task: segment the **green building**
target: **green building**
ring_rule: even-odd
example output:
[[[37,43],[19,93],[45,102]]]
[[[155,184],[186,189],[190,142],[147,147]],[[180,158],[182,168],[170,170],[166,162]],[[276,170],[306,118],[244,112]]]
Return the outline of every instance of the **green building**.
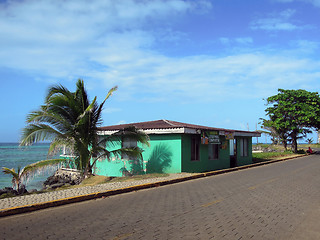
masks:
[[[252,137],[260,137],[260,133],[256,132],[224,129],[196,125],[166,120],[158,120],[152,121],[135,123],[101,127],[98,132],[101,137],[110,135],[129,126],[134,126],[148,134],[150,139],[150,147],[144,146],[140,146],[143,150],[143,160],[129,159],[123,155],[121,159],[113,157],[109,160],[97,161],[94,172],[99,175],[112,176],[121,176],[129,174],[156,173],[204,172],[244,165],[252,163]],[[123,139],[121,143],[114,144],[113,148],[130,147],[137,146],[136,142],[130,141],[130,139]]]

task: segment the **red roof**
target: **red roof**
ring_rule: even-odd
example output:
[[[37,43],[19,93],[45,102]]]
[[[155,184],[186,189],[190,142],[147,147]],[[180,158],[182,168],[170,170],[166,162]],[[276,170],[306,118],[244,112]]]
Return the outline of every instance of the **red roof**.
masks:
[[[101,127],[98,129],[101,131],[108,131],[121,130],[125,128],[130,126],[134,126],[139,129],[145,130],[152,129],[166,129],[183,128],[187,128],[199,130],[224,131],[234,132],[253,133],[257,133],[255,132],[248,131],[234,130],[226,129],[209,127],[205,126],[191,124],[179,122],[168,120],[158,120],[154,121],[150,121],[134,123],[116,125]]]

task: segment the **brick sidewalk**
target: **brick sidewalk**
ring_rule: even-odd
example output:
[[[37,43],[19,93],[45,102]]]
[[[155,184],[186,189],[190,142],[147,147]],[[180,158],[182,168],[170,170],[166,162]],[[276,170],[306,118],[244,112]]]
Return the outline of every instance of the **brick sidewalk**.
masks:
[[[240,171],[234,172],[136,192],[43,210],[32,213],[0,218],[0,236],[4,239],[111,239],[117,240],[124,239],[293,239],[318,239],[320,216],[314,213],[319,211],[320,188],[320,157],[316,155]]]

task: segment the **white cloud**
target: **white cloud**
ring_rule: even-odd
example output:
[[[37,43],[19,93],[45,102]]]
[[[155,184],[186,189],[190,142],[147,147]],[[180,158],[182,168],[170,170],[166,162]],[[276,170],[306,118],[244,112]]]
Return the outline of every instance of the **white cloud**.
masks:
[[[320,7],[320,0],[310,0],[307,2],[311,2],[314,6],[319,7]]]
[[[271,95],[278,88],[297,88],[302,87],[319,88],[320,63],[308,57],[309,52],[302,53],[295,49],[284,53],[273,49],[266,51],[251,50],[247,54],[243,51],[220,56],[204,55],[195,55],[180,57],[166,56],[156,50],[157,36],[164,36],[156,32],[163,30],[171,35],[163,41],[176,41],[188,37],[181,33],[171,30],[168,19],[195,11],[199,14],[212,6],[206,2],[174,0],[162,1],[94,1],[91,5],[74,0],[61,3],[60,1],[25,1],[13,2],[10,6],[0,5],[0,20],[0,66],[27,72],[38,77],[52,80],[84,78],[90,87],[98,90],[104,87],[108,89],[115,85],[120,85],[116,95],[124,99],[132,99],[144,101],[182,101],[191,102],[200,101],[209,102],[243,98],[252,98]],[[253,43],[252,37],[239,37],[237,38],[220,38],[220,43],[245,45]],[[287,10],[277,15],[279,21],[274,29],[291,28],[283,25],[294,15],[294,10]],[[302,50],[308,44],[311,48],[311,42],[301,42],[296,46]],[[267,28],[267,24],[256,21],[256,27]],[[120,109],[106,109],[105,113],[118,111]],[[157,29],[159,22],[164,25]]]
[[[106,69],[110,66],[104,66],[103,56],[111,54],[115,62],[129,54],[128,61],[135,57],[143,47],[145,49],[154,43],[154,36],[149,30],[150,24],[156,28],[156,23],[171,17],[209,7],[204,1],[198,4],[191,1],[173,0],[136,1],[132,0],[120,1],[107,1],[103,0],[89,1],[72,0],[68,1],[58,1],[54,0],[48,1],[28,0],[30,1],[16,1],[0,3],[0,55],[0,66],[19,70],[31,73],[39,72],[47,78],[57,78],[72,79],[80,76],[95,77],[101,73],[101,69]]]
[[[148,62],[140,62],[139,60],[134,64],[122,65],[124,64],[114,65],[115,69],[119,69],[113,77],[116,79],[121,79],[122,84],[126,84],[126,88],[122,88],[121,95],[142,97],[140,96],[156,96],[165,100],[181,100],[189,102],[200,101],[223,101],[227,99],[254,98],[273,94],[275,89],[280,87],[285,88],[305,88],[311,90],[320,86],[318,79],[320,75],[320,62],[296,56],[294,51],[289,55],[289,53],[263,53],[256,52],[248,54],[236,54],[224,57],[202,56],[187,57],[178,59],[161,56],[146,56]],[[144,68],[144,72],[139,70]]]
[[[297,23],[293,22],[292,18],[294,15],[296,11],[292,9],[288,9],[278,13],[273,13],[269,16],[265,18],[260,18],[255,20],[251,22],[250,27],[251,29],[256,30],[277,31],[291,31],[298,30],[307,29],[311,28],[311,26],[305,25],[298,25]]]
[[[103,114],[104,113],[108,114],[122,111],[122,109],[120,108],[106,108],[103,110]]]
[[[250,37],[244,37],[242,38],[237,38],[234,40],[238,43],[243,44],[249,44],[253,43],[253,39]]]
[[[230,39],[225,37],[221,37],[220,39],[219,37],[219,41],[223,44],[229,44],[230,43]]]
[[[233,38],[235,39],[231,38],[221,37],[220,39],[219,37],[219,41],[223,44],[225,45],[232,44],[239,44],[243,45],[244,43],[244,45],[253,43],[253,39],[250,37],[245,37]]]
[[[120,120],[120,121],[114,124],[115,125],[125,124],[128,123],[124,120]]]
[[[295,2],[295,1],[298,2],[302,2],[309,3],[315,6],[316,7],[320,7],[320,0],[275,0],[278,2],[288,3]]]

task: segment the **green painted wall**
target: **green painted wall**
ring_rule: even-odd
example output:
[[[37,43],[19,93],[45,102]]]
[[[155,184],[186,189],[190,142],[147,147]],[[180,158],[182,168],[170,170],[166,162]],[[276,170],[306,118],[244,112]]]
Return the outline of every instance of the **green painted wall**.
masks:
[[[99,175],[110,176],[122,176],[122,172],[121,169],[126,166],[124,162],[120,159],[116,158],[115,156],[111,156],[110,161],[107,160],[107,159],[100,161],[98,160],[95,165],[94,169],[94,173]],[[121,143],[114,140],[112,144],[109,144],[109,146],[107,149],[110,151],[115,150],[121,148]]]
[[[225,137],[224,136],[220,136],[221,143],[219,151],[219,159],[213,160],[208,160],[208,166],[207,171],[217,170],[227,168],[231,167],[230,166],[229,143],[229,141],[225,139]],[[207,148],[209,147],[207,145],[203,145]],[[208,149],[205,150],[208,152]]]
[[[162,172],[171,173],[176,173],[181,172],[181,134],[162,134],[160,135],[149,135],[150,141],[150,147],[145,149],[143,153],[143,157],[146,173]]]
[[[230,167],[229,144],[229,143],[224,136],[220,136],[221,144],[219,150],[219,159],[213,160],[208,160],[208,145],[200,144],[200,161],[191,161],[191,135],[183,135],[182,138],[182,172],[202,172],[221,169]],[[225,146],[223,150],[222,145]]]
[[[200,161],[191,161],[191,139],[192,135],[190,135],[184,134],[186,135],[182,135],[182,161],[181,159],[182,165],[182,172],[203,172],[206,167],[207,162],[203,160],[208,156],[207,153],[208,152],[203,151],[203,145],[200,145]]]
[[[138,174],[159,172],[174,173],[181,172],[181,135],[166,134],[164,135],[149,135],[150,139],[150,147],[139,145],[138,146],[144,149],[143,156],[143,161],[137,161],[123,160],[113,157],[112,156],[111,161],[105,160],[96,162],[94,173],[99,175],[110,176],[123,176],[123,170],[125,169],[131,173]],[[114,142],[113,147],[108,149],[109,151],[117,149],[121,147],[121,144]]]
[[[189,172],[202,172],[222,169],[230,167],[230,155],[229,157],[230,147],[229,142],[224,136],[220,136],[221,144],[219,148],[219,159],[215,160],[208,160],[208,145],[200,144],[200,161],[191,161],[191,135],[187,134],[161,134],[159,135],[149,135],[150,139],[150,147],[139,146],[144,148],[143,157],[143,161],[137,161],[121,160],[111,156],[111,161],[97,161],[94,171],[95,174],[109,176],[123,176],[123,169],[134,174],[138,174],[160,172],[170,173]],[[240,157],[240,151],[237,151],[237,162],[238,166],[244,165],[252,163],[252,138],[248,136],[248,157]],[[121,147],[121,143],[114,142],[113,148],[108,148],[108,150],[113,150]],[[237,141],[237,149],[240,149],[240,141]]]
[[[237,149],[239,149],[237,152],[237,165],[240,166],[249,164],[253,163],[252,158],[252,137],[236,137]],[[239,139],[241,138],[245,138],[248,139],[248,156],[245,157],[241,156],[240,150],[240,143]]]

